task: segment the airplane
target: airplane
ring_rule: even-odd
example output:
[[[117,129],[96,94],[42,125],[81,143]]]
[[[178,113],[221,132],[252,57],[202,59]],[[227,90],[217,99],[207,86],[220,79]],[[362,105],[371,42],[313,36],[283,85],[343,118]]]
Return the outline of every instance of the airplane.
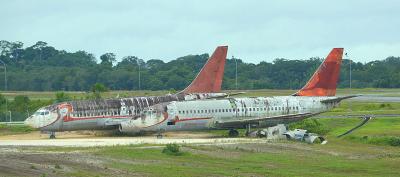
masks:
[[[174,101],[161,103],[153,106],[146,112],[139,117],[122,122],[119,126],[119,131],[127,133],[153,132],[178,131],[208,130],[213,129],[224,129],[229,130],[229,137],[235,137],[239,135],[238,128],[246,128],[248,132],[252,128],[270,127],[280,124],[286,124],[302,120],[330,110],[337,106],[341,101],[356,96],[347,96],[339,97],[335,96],[337,83],[339,76],[343,52],[343,48],[334,48],[305,85],[305,86],[295,93],[289,96],[255,97],[231,98],[210,99],[204,100]],[[69,116],[65,114],[62,116]]]
[[[220,93],[224,71],[224,67],[227,54],[228,46],[218,46],[190,85],[180,92],[176,94],[170,94],[162,96],[134,97],[111,99],[84,100],[63,102],[43,107],[38,110],[24,121],[25,124],[43,131],[50,132],[50,138],[55,138],[55,132],[61,131],[84,130],[92,130],[115,129],[120,123],[124,121],[141,117],[152,112],[151,107],[166,102],[202,99],[219,98],[229,96],[227,93]]]

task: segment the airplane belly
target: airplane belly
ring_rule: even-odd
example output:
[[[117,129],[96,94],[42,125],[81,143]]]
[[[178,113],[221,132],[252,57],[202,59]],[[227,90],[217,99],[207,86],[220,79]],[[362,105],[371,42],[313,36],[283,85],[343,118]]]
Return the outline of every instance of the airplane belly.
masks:
[[[97,120],[93,119],[89,120],[80,120],[64,122],[63,125],[62,130],[65,131],[83,130],[92,130],[99,129],[99,127],[97,125]]]

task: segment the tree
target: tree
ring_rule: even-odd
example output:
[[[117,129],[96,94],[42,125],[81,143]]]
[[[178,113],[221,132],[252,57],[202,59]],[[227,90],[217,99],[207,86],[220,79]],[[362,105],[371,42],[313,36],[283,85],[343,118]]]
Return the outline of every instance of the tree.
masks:
[[[56,92],[55,97],[56,95],[56,99],[55,102],[57,103],[69,101],[71,100],[71,97],[67,94],[64,92]]]
[[[91,89],[91,91],[95,99],[100,99],[101,97],[101,93],[106,92],[109,90],[108,88],[104,86],[105,85],[101,83],[97,83],[93,85]]]
[[[116,62],[116,55],[113,53],[106,53],[100,56],[101,64],[102,65],[110,67],[112,67],[114,62]]]

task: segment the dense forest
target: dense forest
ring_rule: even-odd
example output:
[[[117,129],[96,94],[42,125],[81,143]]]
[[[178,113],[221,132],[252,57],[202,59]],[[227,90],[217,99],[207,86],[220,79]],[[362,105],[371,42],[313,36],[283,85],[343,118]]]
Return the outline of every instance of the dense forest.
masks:
[[[126,56],[117,60],[115,53],[106,53],[97,58],[92,54],[85,51],[71,52],[57,49],[40,40],[32,46],[24,47],[22,42],[13,42],[2,40],[0,44],[0,60],[4,62],[7,68],[8,90],[35,91],[87,91],[96,83],[101,83],[112,90],[165,90],[170,89],[181,90],[191,82],[208,58],[210,54],[192,55],[184,56],[165,63],[162,59],[141,59],[135,56]],[[245,63],[246,59],[237,59],[229,58],[226,62],[223,89],[235,89],[235,67],[236,61],[238,66],[238,89],[262,89],[266,88],[287,89],[296,89],[301,88],[320,64],[323,58],[311,58],[304,60],[277,58],[272,63],[263,61],[257,64]],[[366,63],[352,62],[352,87],[367,87],[390,88],[400,87],[400,57],[389,57],[387,58]],[[349,87],[349,60],[345,59],[342,64],[339,87]],[[4,80],[2,68],[0,72],[0,90],[4,89]],[[141,77],[141,82],[139,87],[139,69]]]

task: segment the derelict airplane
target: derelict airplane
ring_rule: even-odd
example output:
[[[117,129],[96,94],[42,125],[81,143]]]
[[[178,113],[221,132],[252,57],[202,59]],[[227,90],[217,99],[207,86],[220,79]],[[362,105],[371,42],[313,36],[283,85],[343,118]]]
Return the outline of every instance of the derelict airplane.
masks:
[[[228,47],[226,46],[219,46],[205,64],[196,77],[189,86],[177,94],[161,96],[141,97],[136,97],[112,99],[85,100],[77,101],[71,101],[55,104],[41,108],[31,116],[26,119],[24,123],[40,130],[51,132],[50,138],[55,138],[54,132],[59,131],[107,129],[116,129],[120,124],[120,122],[141,117],[152,112],[151,107],[165,102],[204,99],[225,97],[229,94],[220,93]]]
[[[290,96],[256,97],[232,98],[211,99],[203,100],[179,101],[166,102],[152,106],[145,114],[140,117],[121,122],[119,129],[122,132],[130,133],[149,132],[178,131],[183,131],[213,129],[229,129],[229,136],[237,136],[239,131],[235,130],[239,128],[256,127],[268,127],[280,124],[285,124],[302,120],[309,117],[328,111],[338,105],[339,101],[355,96],[336,97],[336,88],[339,75],[343,52],[343,48],[334,48],[327,57],[304,87],[294,94]]]

